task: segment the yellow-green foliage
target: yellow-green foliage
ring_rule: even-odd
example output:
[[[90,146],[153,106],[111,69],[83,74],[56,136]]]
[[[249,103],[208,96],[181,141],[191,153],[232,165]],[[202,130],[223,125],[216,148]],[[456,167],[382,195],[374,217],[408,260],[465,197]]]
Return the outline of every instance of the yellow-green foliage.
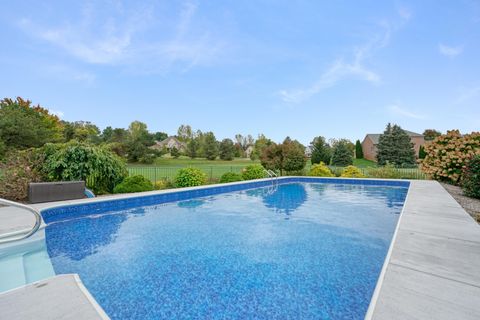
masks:
[[[347,166],[342,172],[340,176],[341,177],[347,177],[360,178],[364,178],[365,176],[360,170],[360,169],[354,166],[350,165],[351,166]]]
[[[161,179],[161,180],[155,182],[154,185],[154,189],[156,190],[160,190],[174,188],[173,183],[165,179]]]
[[[318,163],[320,164],[314,164],[311,168],[309,174],[310,176],[325,177],[334,177],[334,176],[330,169],[322,162]]]
[[[461,180],[462,170],[472,156],[480,154],[480,132],[473,132],[470,134],[461,135],[458,130],[447,131],[447,134],[439,136],[429,143],[425,145],[426,156],[422,163],[422,170],[433,179],[457,183]]]

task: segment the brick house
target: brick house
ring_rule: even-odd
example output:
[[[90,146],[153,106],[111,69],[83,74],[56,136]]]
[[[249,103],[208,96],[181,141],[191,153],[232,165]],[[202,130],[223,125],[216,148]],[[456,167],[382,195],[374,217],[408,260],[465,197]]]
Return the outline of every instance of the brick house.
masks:
[[[367,134],[364,139],[362,143],[362,149],[364,158],[369,160],[376,161],[377,150],[377,146],[379,141],[380,134]],[[404,130],[410,137],[411,140],[414,146],[415,153],[417,158],[418,157],[420,146],[424,145],[425,142],[424,137],[422,134],[415,133],[410,131]]]

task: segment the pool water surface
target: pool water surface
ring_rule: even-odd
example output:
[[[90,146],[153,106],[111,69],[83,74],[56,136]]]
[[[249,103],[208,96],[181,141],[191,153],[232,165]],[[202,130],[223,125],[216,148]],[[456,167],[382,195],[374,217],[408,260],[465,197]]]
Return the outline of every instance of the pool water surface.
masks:
[[[112,319],[363,319],[367,309],[392,238],[408,189],[404,187],[353,185],[326,183],[287,183],[176,202],[67,218],[63,216],[50,222],[46,229],[47,250],[56,273],[78,273],[87,288]]]

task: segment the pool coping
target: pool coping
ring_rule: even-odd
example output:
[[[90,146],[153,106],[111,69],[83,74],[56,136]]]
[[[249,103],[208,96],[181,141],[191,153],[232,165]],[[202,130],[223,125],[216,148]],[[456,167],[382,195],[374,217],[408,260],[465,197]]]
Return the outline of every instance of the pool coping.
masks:
[[[393,182],[409,183],[408,192],[371,300],[365,319],[420,319],[424,318],[449,319],[458,312],[458,305],[465,309],[457,319],[473,319],[480,318],[480,293],[480,277],[473,273],[473,269],[480,270],[480,227],[436,181],[418,180],[335,178],[308,178],[320,182],[351,183],[358,180],[361,185],[381,184]],[[251,183],[253,188],[270,183],[276,179],[260,179],[252,182],[238,182],[187,188],[116,195],[89,199],[44,203],[32,205],[43,212],[52,209],[60,209],[90,203],[102,204],[112,200],[120,200],[178,193],[216,188],[226,188]],[[463,253],[462,260],[463,266],[470,265],[466,272],[459,271],[448,256],[451,252],[435,246],[435,241],[425,241],[425,237],[441,239],[443,246],[456,248]],[[418,244],[409,242],[410,235],[425,242],[423,247],[413,248]],[[306,181],[307,177],[279,177],[278,180],[301,180]],[[455,278],[456,274],[460,274],[460,280]],[[221,192],[232,192],[235,188]],[[479,249],[472,252],[472,246]],[[414,252],[417,248],[425,251]],[[405,282],[409,286],[401,286]],[[467,234],[463,239],[462,233]],[[444,282],[438,284],[439,279]],[[466,298],[464,293],[469,293]],[[193,197],[203,196],[199,194]]]

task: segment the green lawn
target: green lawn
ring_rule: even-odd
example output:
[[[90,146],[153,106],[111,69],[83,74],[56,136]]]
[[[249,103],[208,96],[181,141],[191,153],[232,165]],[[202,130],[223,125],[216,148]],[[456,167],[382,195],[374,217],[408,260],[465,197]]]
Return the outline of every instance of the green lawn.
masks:
[[[132,175],[140,174],[147,177],[154,182],[162,179],[173,180],[178,170],[184,167],[192,167],[199,168],[207,174],[209,181],[214,182],[218,180],[225,172],[233,172],[240,173],[244,167],[252,164],[259,163],[259,161],[253,161],[247,158],[237,158],[231,161],[219,160],[209,160],[202,158],[193,159],[186,157],[180,157],[176,159],[172,158],[162,158],[157,159],[154,164],[128,164],[127,168],[131,176]]]
[[[229,172],[241,173],[242,169],[250,164],[261,163],[258,161],[253,161],[247,158],[237,158],[231,161],[218,160],[209,160],[202,158],[191,159],[191,158],[182,156],[176,159],[163,157],[156,160],[155,163],[147,165],[145,164],[128,164],[128,170],[131,176],[139,174],[147,177],[154,182],[162,179],[173,180],[178,170],[184,167],[192,167],[199,168],[207,174],[209,181],[214,182],[218,180],[224,173]],[[375,162],[364,159],[354,159],[354,165],[361,168],[373,167],[377,166]],[[309,160],[306,167],[306,171],[308,171],[311,165]]]
[[[353,161],[353,165],[360,168],[375,167],[377,167],[377,163],[373,161],[365,159],[354,159]]]

